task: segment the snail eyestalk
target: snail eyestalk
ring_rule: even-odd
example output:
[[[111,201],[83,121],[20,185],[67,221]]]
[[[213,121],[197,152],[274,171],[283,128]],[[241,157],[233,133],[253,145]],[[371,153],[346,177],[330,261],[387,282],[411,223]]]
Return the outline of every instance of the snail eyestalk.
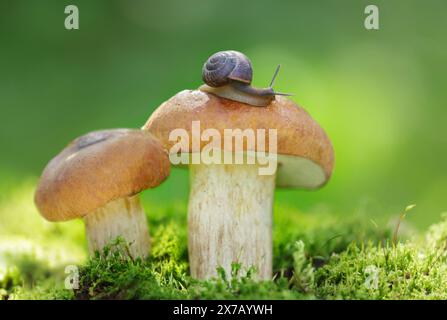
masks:
[[[270,84],[269,87],[273,89],[273,86],[280,69],[281,65],[279,63],[275,71]],[[273,91],[274,96],[275,95],[288,96],[292,96],[293,94],[277,92]]]
[[[272,88],[274,84],[274,82],[279,72],[281,66],[279,63],[275,71],[270,84],[269,87]]]
[[[274,92],[275,97],[276,95],[283,96],[293,96],[293,94],[285,93],[278,92]]]

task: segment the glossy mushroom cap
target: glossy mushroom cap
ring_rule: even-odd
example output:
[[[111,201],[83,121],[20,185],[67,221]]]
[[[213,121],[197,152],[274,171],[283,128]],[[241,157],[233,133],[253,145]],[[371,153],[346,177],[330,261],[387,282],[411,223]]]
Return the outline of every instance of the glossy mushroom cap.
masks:
[[[123,129],[112,129],[92,132],[78,138],[72,142],[46,166],[40,179],[35,195],[35,202],[40,212],[49,221],[62,221],[84,216],[113,200],[123,197],[133,195],[145,189],[157,186],[169,176],[170,166],[168,156],[157,139],[147,132],[141,130]]]
[[[223,138],[225,129],[266,129],[277,129],[277,150],[278,158],[277,185],[281,187],[290,187],[308,189],[315,189],[325,184],[330,177],[333,169],[334,159],[332,144],[322,128],[311,117],[306,111],[287,98],[279,96],[266,107],[257,107],[223,98],[198,90],[184,90],[162,104],[151,116],[142,128],[149,131],[163,143],[165,149],[169,150],[177,142],[169,140],[170,132],[177,128],[184,128],[192,138],[192,121],[200,121],[201,129],[215,128]],[[248,145],[244,144],[244,152],[262,151],[264,150],[247,150]],[[200,150],[210,142],[201,141]],[[193,152],[198,152],[190,145],[188,151]]]

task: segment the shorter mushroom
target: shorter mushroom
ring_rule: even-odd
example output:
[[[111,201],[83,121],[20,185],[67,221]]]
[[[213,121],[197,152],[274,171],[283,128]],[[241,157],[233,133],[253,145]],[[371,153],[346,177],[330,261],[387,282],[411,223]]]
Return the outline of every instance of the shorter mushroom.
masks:
[[[86,232],[90,254],[102,250],[104,246],[118,237],[122,237],[129,245],[129,254],[133,257],[146,257],[150,248],[150,240],[145,213],[140,203],[138,193],[144,189],[156,187],[168,177],[170,169],[168,156],[156,138],[147,132],[129,129],[112,129],[92,132],[78,138],[71,143],[46,166],[41,177],[35,193],[35,203],[43,217],[50,221],[65,221],[81,217],[85,220]]]

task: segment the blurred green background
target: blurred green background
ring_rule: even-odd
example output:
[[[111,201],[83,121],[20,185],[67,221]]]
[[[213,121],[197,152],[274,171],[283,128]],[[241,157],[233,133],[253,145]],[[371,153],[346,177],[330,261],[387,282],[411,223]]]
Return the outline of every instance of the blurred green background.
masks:
[[[416,203],[417,207],[407,219],[421,230],[436,221],[446,208],[447,184],[447,134],[444,126],[447,115],[447,67],[446,58],[447,2],[441,0],[345,1],[235,1],[123,1],[55,1],[0,0],[0,191],[0,231],[13,222],[1,215],[22,208],[10,204],[12,193],[26,185],[28,189],[21,205],[32,206],[32,189],[45,164],[75,137],[96,129],[119,127],[141,127],[157,106],[180,90],[198,87],[201,83],[201,66],[211,53],[232,48],[246,53],[253,61],[255,86],[267,86],[277,63],[282,63],[282,68],[275,86],[280,91],[294,93],[293,100],[307,109],[332,138],[336,154],[336,165],[332,180],[320,191],[278,190],[275,204],[315,215],[331,213],[338,216],[362,215],[375,221],[386,221],[397,215],[407,204]],[[185,209],[188,195],[188,171],[173,170],[171,177],[161,187],[144,192],[145,204]],[[380,31],[369,31],[364,28],[364,7],[374,3],[380,8]],[[69,31],[64,28],[64,7],[70,4],[78,5],[80,13],[80,29]]]

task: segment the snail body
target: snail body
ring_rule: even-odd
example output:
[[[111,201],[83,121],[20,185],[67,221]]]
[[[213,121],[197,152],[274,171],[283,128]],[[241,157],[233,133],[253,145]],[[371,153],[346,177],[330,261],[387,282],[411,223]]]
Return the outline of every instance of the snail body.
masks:
[[[211,93],[224,98],[245,103],[256,106],[268,106],[274,99],[276,94],[271,86],[267,88],[256,88],[251,86],[252,78],[253,74],[251,62],[247,56],[237,51],[230,50],[228,51],[221,51],[214,54],[205,62],[202,71],[202,78],[205,83],[199,89],[203,91]]]

